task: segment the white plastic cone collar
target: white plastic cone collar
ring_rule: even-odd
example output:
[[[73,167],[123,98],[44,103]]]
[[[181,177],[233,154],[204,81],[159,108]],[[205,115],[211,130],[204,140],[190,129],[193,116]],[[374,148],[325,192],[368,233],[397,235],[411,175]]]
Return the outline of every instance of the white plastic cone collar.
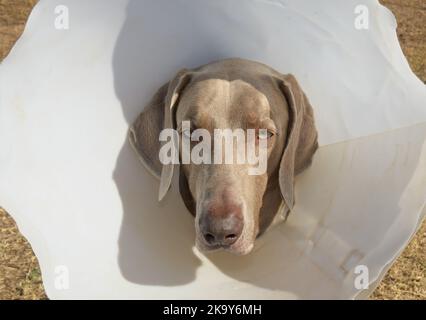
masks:
[[[0,68],[0,203],[16,220],[20,229],[30,242],[40,262],[46,291],[50,298],[342,298],[365,297],[373,288],[364,290],[359,277],[368,268],[368,283],[376,283],[405,246],[421,221],[426,192],[426,88],[411,71],[398,43],[394,16],[376,1],[365,0],[362,10],[356,9],[360,1],[212,0],[119,0],[113,1],[41,0],[34,9],[23,35]],[[182,67],[189,68],[227,57],[240,57],[260,61],[282,72],[295,74],[314,107],[321,146],[311,168],[297,178],[297,203],[287,223],[277,225],[258,241],[254,253],[241,257],[220,253],[205,256],[195,251],[193,219],[186,210],[175,186],[161,204],[157,202],[158,183],[139,162],[126,139],[128,127],[158,87],[167,81]],[[369,29],[356,29],[355,19],[368,8]],[[69,13],[69,29],[55,28],[55,20],[63,13]]]

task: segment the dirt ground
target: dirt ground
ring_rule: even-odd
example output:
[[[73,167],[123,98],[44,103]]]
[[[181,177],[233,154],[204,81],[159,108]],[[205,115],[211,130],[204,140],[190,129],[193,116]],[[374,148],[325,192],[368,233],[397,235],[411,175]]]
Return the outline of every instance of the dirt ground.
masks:
[[[0,208],[0,299],[47,299],[43,288],[40,271],[37,260],[33,253],[29,244],[19,232],[14,221],[5,211]],[[373,299],[426,299],[426,221],[419,230],[416,235],[397,261],[392,267],[371,297]],[[398,35],[404,52],[408,59],[413,70],[419,78],[426,82],[426,0],[382,0],[381,2],[391,9],[398,19]],[[0,61],[5,57],[21,33],[29,12],[37,0],[0,0]]]

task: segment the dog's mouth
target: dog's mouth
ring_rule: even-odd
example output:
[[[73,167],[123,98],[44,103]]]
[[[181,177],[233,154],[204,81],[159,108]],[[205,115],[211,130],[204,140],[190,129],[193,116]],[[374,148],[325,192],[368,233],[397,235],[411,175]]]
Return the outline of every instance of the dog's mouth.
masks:
[[[199,243],[201,242],[199,241],[196,242],[197,249],[203,252],[209,253],[212,252],[225,251],[233,254],[240,255],[245,255],[251,252],[254,246],[254,242],[247,245],[211,245],[207,246]]]

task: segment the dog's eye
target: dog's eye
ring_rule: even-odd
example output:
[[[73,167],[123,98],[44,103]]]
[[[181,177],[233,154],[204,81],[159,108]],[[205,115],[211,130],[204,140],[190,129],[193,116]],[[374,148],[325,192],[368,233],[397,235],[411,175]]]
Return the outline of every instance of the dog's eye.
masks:
[[[257,138],[261,140],[262,140],[271,138],[274,134],[270,131],[268,130],[262,129],[258,131]]]

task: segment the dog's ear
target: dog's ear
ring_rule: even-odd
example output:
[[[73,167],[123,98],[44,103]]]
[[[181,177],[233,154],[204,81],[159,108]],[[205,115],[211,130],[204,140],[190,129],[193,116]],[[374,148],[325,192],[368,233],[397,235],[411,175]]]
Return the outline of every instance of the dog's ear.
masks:
[[[313,155],[318,147],[317,136],[314,120],[313,110],[306,96],[294,76],[290,74],[280,76],[278,81],[280,89],[286,99],[290,114],[286,145],[283,152],[280,164],[279,175],[279,183],[281,192],[283,199],[289,210],[293,209],[294,203],[294,180],[295,176],[311,164]]]
[[[196,215],[196,204],[192,195],[189,187],[187,178],[184,173],[183,170],[180,170],[179,175],[179,191],[181,195],[181,197],[186,207],[191,214],[195,217]]]
[[[129,140],[145,166],[154,176],[160,179],[159,200],[163,198],[170,187],[172,181],[174,165],[173,163],[163,165],[160,160],[159,156],[161,145],[159,138],[160,134],[163,129],[176,129],[175,119],[176,107],[178,103],[180,95],[187,84],[189,83],[191,74],[189,70],[184,69],[179,71],[171,81],[160,88],[132,125],[129,131]],[[175,140],[173,144],[177,147]]]

